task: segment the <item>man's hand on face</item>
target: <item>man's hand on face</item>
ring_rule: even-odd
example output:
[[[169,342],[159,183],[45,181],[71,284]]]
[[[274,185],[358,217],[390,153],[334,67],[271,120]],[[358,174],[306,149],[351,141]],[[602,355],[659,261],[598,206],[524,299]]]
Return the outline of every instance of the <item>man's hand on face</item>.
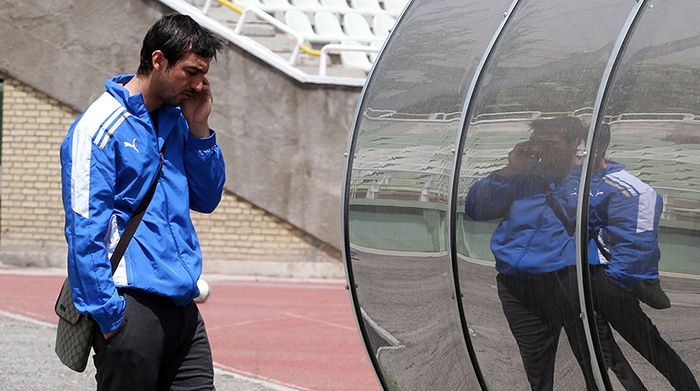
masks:
[[[190,133],[194,136],[200,138],[204,138],[209,136],[208,118],[211,112],[213,103],[209,80],[204,76],[202,83],[202,88],[198,91],[194,91],[191,96],[184,100],[181,104],[182,112],[190,127]]]
[[[508,157],[508,165],[500,171],[501,175],[507,176],[511,176],[526,172],[532,169],[539,159],[539,151],[536,150],[532,142],[528,140],[520,143],[516,144],[512,151],[509,152]]]

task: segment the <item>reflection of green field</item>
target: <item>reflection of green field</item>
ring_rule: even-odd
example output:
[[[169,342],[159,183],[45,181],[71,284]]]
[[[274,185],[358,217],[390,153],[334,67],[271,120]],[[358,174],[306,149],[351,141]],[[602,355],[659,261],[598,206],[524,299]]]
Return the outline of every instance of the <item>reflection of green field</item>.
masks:
[[[362,247],[387,251],[414,252],[432,252],[445,251],[446,242],[445,209],[444,204],[434,203],[406,202],[402,205],[396,201],[376,200],[355,200],[351,202],[349,214],[350,238],[351,242]],[[700,259],[696,256],[698,231],[661,227],[660,235],[660,247],[662,256],[660,264],[660,271],[700,275]],[[498,220],[482,222],[464,221],[463,213],[459,213],[457,224],[457,249],[460,254],[473,258],[494,261],[489,244],[491,236],[498,224]]]
[[[445,232],[445,210],[439,210],[436,204],[425,203],[425,207],[418,207],[419,202],[413,202],[414,206],[407,206],[403,207],[367,204],[371,200],[362,200],[364,205],[350,204],[349,215],[350,242],[362,247],[391,251],[422,252],[431,252],[444,251],[446,243]]]

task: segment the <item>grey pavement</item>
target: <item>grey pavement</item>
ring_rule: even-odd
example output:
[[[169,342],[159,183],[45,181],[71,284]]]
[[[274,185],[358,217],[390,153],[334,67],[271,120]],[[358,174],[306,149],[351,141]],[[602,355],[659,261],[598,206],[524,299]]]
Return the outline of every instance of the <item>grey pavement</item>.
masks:
[[[41,322],[8,317],[0,313],[0,345],[2,349],[0,356],[0,391],[24,391],[39,390],[44,391],[59,390],[63,391],[84,390],[95,390],[96,386],[94,377],[95,371],[90,361],[85,373],[77,373],[63,366],[53,352],[55,332],[55,327]],[[273,385],[254,379],[248,379],[235,374],[215,369],[215,385],[218,391],[279,391],[290,389]]]

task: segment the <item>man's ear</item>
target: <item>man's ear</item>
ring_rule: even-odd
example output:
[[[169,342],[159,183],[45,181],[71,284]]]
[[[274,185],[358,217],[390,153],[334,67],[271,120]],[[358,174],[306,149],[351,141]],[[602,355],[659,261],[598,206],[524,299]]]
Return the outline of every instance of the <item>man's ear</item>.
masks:
[[[585,140],[578,138],[577,138],[570,143],[570,147],[573,149],[577,149],[580,144]]]
[[[157,50],[152,53],[152,60],[151,58],[153,69],[157,71],[162,71],[168,68],[168,61],[165,57],[163,52],[159,50]]]

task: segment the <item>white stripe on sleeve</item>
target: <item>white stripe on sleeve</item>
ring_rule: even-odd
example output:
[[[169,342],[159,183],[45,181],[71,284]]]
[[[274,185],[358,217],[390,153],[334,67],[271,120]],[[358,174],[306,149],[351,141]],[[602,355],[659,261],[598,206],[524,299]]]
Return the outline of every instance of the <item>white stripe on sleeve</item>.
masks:
[[[115,111],[120,105],[112,96],[105,92],[94,102],[88,108],[76,125],[73,134],[72,146],[71,185],[71,206],[73,211],[85,218],[89,218],[90,186],[90,171],[92,148],[92,141],[93,137],[107,117]]]
[[[654,229],[654,222],[657,194],[653,188],[625,170],[619,171],[606,176],[631,191],[632,194],[638,195],[637,221],[636,232],[638,233],[650,231]]]

